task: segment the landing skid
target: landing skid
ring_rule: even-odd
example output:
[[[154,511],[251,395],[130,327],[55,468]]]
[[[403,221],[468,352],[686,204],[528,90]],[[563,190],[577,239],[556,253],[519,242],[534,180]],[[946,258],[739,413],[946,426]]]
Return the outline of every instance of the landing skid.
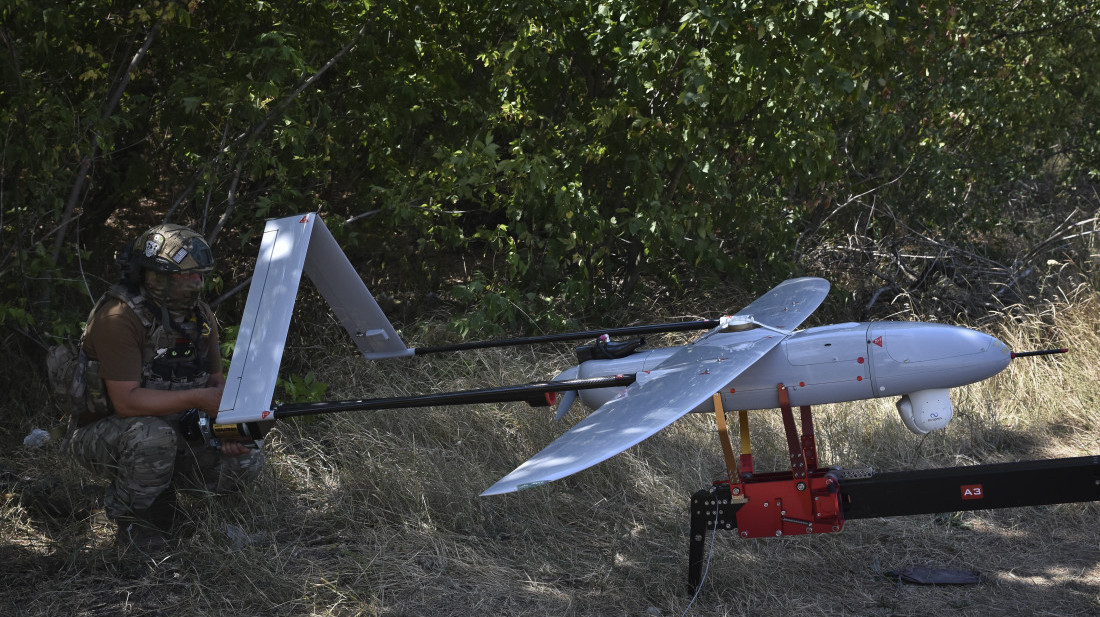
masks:
[[[692,593],[700,586],[708,531],[735,530],[744,538],[840,532],[846,520],[1093,501],[1100,501],[1100,456],[1093,456],[885,473],[857,472],[818,467],[810,407],[800,407],[802,437],[798,433],[786,389],[781,383],[778,388],[792,470],[754,474],[746,413],[740,411],[741,451],[739,459],[734,458],[719,395],[714,397],[715,411],[729,479],[716,482],[712,487],[698,491],[691,497],[688,580]]]

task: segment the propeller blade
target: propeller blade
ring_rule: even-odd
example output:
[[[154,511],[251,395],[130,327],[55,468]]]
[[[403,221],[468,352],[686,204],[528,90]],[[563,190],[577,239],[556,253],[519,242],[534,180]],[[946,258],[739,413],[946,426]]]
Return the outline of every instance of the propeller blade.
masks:
[[[554,420],[560,420],[567,414],[577,397],[577,390],[570,390],[561,394]]]

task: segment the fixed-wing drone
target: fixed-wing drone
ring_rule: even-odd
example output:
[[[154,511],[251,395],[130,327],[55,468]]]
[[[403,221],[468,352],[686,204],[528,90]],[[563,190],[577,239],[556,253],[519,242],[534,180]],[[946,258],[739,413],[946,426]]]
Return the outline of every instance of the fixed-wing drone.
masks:
[[[593,411],[552,443],[481,494],[496,495],[533,487],[574,474],[628,449],[691,412],[715,413],[729,477],[693,496],[690,578],[696,584],[705,531],[736,527],[743,538],[841,531],[845,519],[1081,501],[1100,499],[1100,457],[853,476],[840,469],[818,466],[811,405],[898,396],[897,408],[904,425],[918,435],[946,427],[953,414],[948,389],[987,379],[1004,369],[1014,357],[1061,352],[1065,349],[1015,353],[994,337],[966,328],[940,324],[905,322],[846,323],[795,330],[825,300],[830,284],[821,278],[796,278],[783,282],[735,314],[722,319],[422,348],[407,348],[319,217],[310,213],[267,222],[216,424],[206,422],[199,428],[209,438],[260,438],[270,420],[343,411],[514,401],[557,406],[560,418],[578,398]],[[488,347],[598,338],[597,343],[578,348],[578,364],[549,381],[507,387],[393,398],[271,406],[281,357],[301,274],[309,276],[366,358],[373,360]],[[746,409],[781,409],[791,464],[789,472],[756,473],[753,467]],[[694,329],[706,331],[686,346],[641,350],[643,339],[612,342],[609,337]],[[736,456],[726,430],[725,409],[738,409],[742,451]],[[794,407],[799,407],[801,426],[795,425]],[[1026,492],[1016,483],[1030,479]]]

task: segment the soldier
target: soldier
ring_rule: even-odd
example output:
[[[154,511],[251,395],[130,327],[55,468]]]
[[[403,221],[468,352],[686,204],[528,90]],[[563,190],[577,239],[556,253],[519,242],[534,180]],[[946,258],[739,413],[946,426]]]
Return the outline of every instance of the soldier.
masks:
[[[119,256],[123,279],[104,294],[91,313],[82,339],[77,372],[79,387],[70,392],[78,399],[65,448],[86,468],[111,480],[104,497],[105,513],[119,524],[116,539],[120,548],[132,543],[144,549],[163,545],[174,524],[176,487],[192,487],[217,492],[231,491],[257,476],[263,464],[263,452],[232,441],[225,441],[218,452],[199,442],[190,442],[181,435],[180,417],[194,407],[214,418],[217,413],[224,385],[216,321],[210,308],[199,299],[205,276],[214,266],[213,252],[202,236],[183,226],[166,224],[150,228]]]

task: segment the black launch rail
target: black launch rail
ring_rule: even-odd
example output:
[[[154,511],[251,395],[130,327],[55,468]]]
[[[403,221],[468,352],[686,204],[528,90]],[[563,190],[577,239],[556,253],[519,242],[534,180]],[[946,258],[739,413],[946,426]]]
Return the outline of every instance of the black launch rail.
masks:
[[[869,474],[869,477],[847,478],[838,473],[838,493],[844,520],[968,511],[1094,501],[1100,501],[1100,456],[1081,457]],[[693,591],[699,587],[705,557],[706,533],[718,529],[732,530],[737,527],[737,512],[741,506],[731,495],[729,484],[722,483],[699,491],[692,496],[689,550],[689,583]]]

